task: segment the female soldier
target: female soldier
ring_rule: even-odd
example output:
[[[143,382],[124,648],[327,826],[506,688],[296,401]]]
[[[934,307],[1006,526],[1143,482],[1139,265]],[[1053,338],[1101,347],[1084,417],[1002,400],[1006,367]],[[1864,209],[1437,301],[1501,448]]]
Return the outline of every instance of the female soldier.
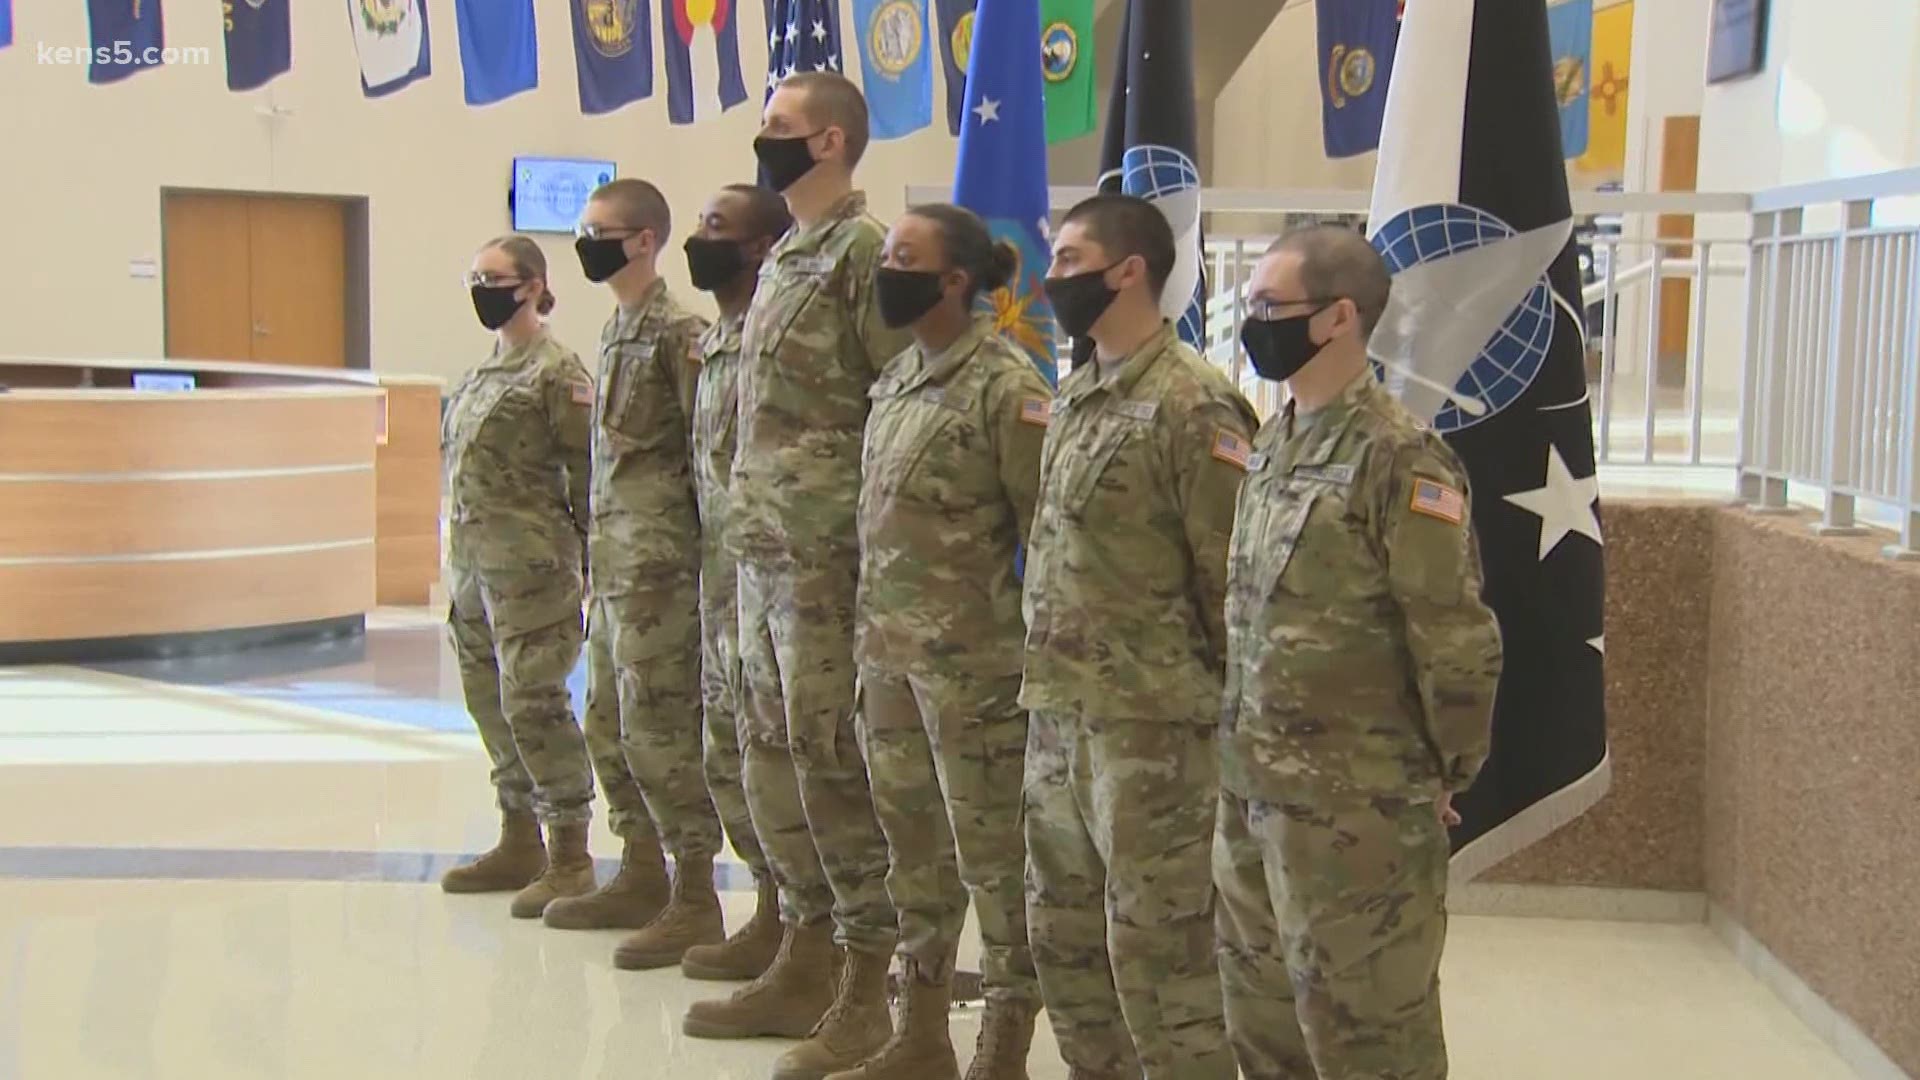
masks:
[[[588,517],[590,412],[595,390],[578,356],[550,337],[542,317],[555,306],[541,249],[523,236],[494,239],[477,253],[467,278],[478,320],[498,337],[491,357],[461,380],[452,395],[442,430],[450,505],[450,630],[467,704],[489,755],[503,823],[497,847],[443,877],[444,890],[459,893],[519,890],[511,910],[515,917],[538,917],[552,899],[590,893],[596,884],[587,845],[593,778],[583,737],[572,711],[565,683],[582,647],[582,566]],[[548,831],[544,846],[535,814]]]
[[[1021,788],[1028,715],[1018,707],[1024,635],[1015,558],[1031,524],[1052,391],[1030,361],[973,314],[976,296],[1007,284],[1018,265],[1014,248],[994,244],[982,219],[962,208],[937,204],[909,210],[888,235],[876,286],[880,314],[893,327],[910,327],[916,343],[893,360],[871,391],[858,522],[862,561],[857,607],[857,648],[873,801],[890,847],[889,893],[897,909],[904,970],[901,1017],[893,1039],[846,1080],[940,1080],[959,1076],[946,1025],[954,958],[971,892],[984,941],[983,978],[988,1005],[969,1080],[1023,1080],[1038,996],[1024,916]]]

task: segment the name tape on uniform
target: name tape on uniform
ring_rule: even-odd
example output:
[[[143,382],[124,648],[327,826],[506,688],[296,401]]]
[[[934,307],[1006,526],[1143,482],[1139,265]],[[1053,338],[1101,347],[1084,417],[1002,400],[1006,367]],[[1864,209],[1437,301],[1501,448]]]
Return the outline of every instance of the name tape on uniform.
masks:
[[[1257,472],[1265,469],[1269,461],[1269,457],[1265,452],[1251,454],[1249,458],[1247,468],[1249,472]]]
[[[1251,451],[1250,443],[1244,438],[1231,432],[1222,429],[1217,431],[1212,450],[1212,456],[1243,471],[1248,469]]]
[[[1052,402],[1044,398],[1031,397],[1023,399],[1020,407],[1019,418],[1021,422],[1045,428],[1049,426],[1052,416]]]
[[[836,264],[834,259],[829,256],[819,255],[795,258],[790,263],[793,269],[803,274],[821,275],[833,273]]]
[[[1430,480],[1416,479],[1410,507],[1413,512],[1436,518],[1454,525],[1463,524],[1465,516],[1465,502],[1462,493],[1450,487]]]
[[[1151,421],[1157,413],[1158,402],[1125,401],[1115,406],[1115,411],[1137,421]]]
[[[570,381],[570,400],[577,405],[593,405],[595,397],[594,386],[589,382]]]
[[[922,399],[929,404],[939,405],[944,403],[947,392],[944,387],[934,387],[925,389],[922,393]]]
[[[1294,470],[1294,475],[1303,479],[1328,481],[1340,485],[1351,485],[1355,474],[1355,467],[1350,464],[1338,464],[1334,465],[1307,465],[1297,466]]]

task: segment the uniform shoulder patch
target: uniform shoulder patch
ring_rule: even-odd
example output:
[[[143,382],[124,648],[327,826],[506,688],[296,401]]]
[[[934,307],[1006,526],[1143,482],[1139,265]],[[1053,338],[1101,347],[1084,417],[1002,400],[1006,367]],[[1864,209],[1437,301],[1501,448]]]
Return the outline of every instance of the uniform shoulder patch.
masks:
[[[1435,481],[1415,477],[1410,507],[1412,511],[1457,525],[1463,524],[1465,517],[1465,502],[1463,494],[1458,490]]]
[[[570,399],[576,405],[592,405],[595,398],[595,390],[592,382],[582,381],[569,381]]]
[[[1019,412],[1019,421],[1044,428],[1049,426],[1052,416],[1052,403],[1049,399],[1038,397],[1028,397],[1021,400]]]
[[[1246,438],[1224,429],[1218,429],[1212,445],[1211,453],[1214,458],[1234,466],[1244,472],[1248,469],[1251,455],[1251,444]]]

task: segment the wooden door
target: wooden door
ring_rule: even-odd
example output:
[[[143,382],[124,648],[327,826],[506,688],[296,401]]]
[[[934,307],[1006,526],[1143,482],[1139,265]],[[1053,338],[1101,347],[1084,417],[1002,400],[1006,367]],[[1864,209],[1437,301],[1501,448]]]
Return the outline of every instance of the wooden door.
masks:
[[[246,361],[252,358],[251,286],[249,276],[249,214],[245,200],[227,195],[168,194],[163,202],[165,334],[165,356],[176,359]]]
[[[346,215],[344,203],[329,199],[209,193],[167,193],[163,203],[166,315],[166,355],[172,358],[243,361],[334,367],[346,366]]]

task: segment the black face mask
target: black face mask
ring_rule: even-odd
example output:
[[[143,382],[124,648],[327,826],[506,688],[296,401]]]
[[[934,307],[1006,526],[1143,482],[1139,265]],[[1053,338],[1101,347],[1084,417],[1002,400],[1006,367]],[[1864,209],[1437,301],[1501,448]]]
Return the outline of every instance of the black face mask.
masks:
[[[784,192],[813,170],[817,163],[808,144],[814,135],[782,138],[763,136],[754,139],[753,149],[770,186],[777,191]]]
[[[917,322],[937,305],[944,296],[939,272],[905,270],[882,267],[877,271],[875,283],[877,304],[883,320],[889,328],[900,329]]]
[[[1263,379],[1283,383],[1299,372],[1325,348],[1326,343],[1315,344],[1311,339],[1310,320],[1332,305],[1326,305],[1308,313],[1277,320],[1246,319],[1241,334],[1241,341],[1257,374]]]
[[[738,279],[746,268],[746,257],[740,245],[734,241],[693,236],[684,245],[692,283],[697,290],[712,292]]]
[[[487,286],[475,285],[470,289],[475,310],[481,324],[489,331],[497,331],[511,320],[526,303],[514,296],[520,285]]]
[[[576,240],[576,249],[584,274],[589,281],[598,284],[607,281],[627,266],[631,260],[624,248],[625,238],[595,238],[582,237]]]
[[[1118,296],[1118,291],[1108,286],[1104,275],[1114,267],[1109,267],[1066,277],[1051,277],[1044,280],[1044,289],[1060,327],[1072,338],[1084,339]]]

